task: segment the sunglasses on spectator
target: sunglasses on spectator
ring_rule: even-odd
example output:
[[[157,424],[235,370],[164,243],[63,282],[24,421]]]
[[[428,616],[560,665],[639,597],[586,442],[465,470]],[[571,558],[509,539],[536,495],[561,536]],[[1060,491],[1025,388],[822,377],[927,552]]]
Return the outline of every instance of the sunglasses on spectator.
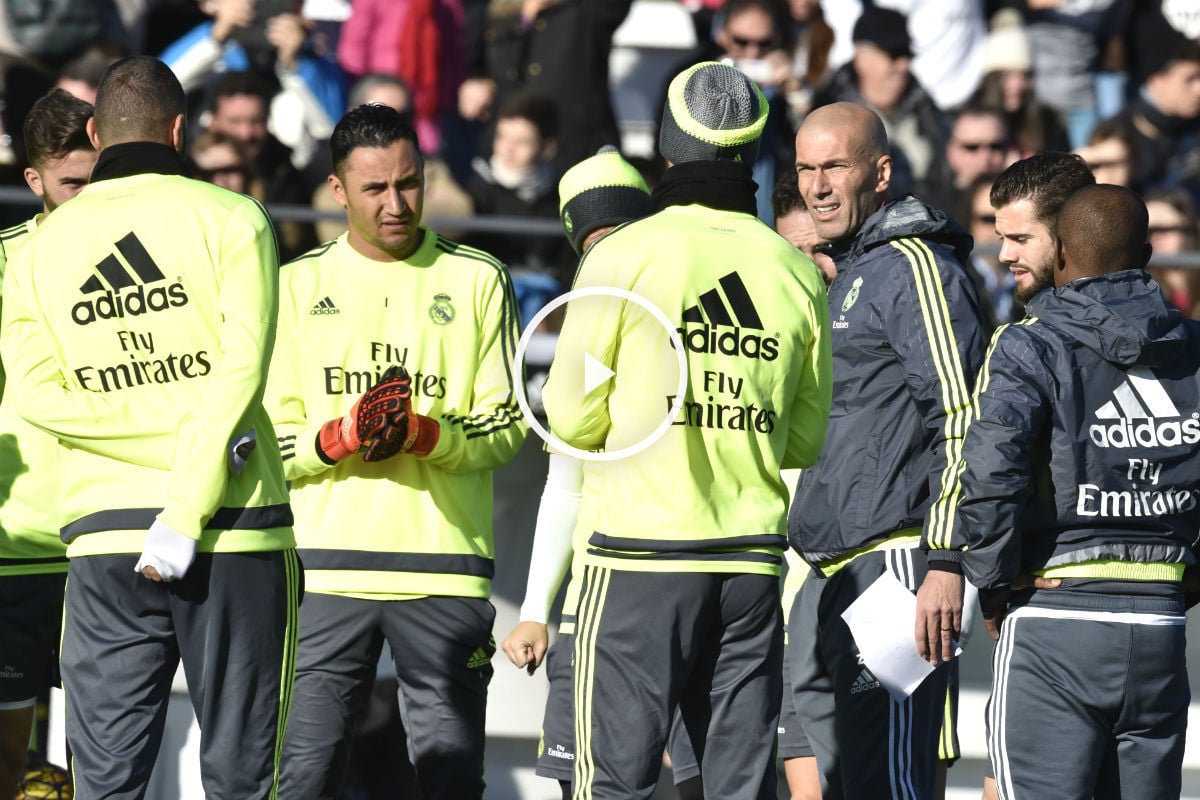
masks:
[[[1172,226],[1152,226],[1148,228],[1148,235],[1152,236],[1160,234],[1173,233],[1190,233],[1191,229],[1185,225],[1176,225]]]
[[[1125,159],[1119,160],[1086,162],[1089,169],[1094,170],[1123,167],[1127,166],[1129,162]]]
[[[1006,150],[1008,146],[1006,142],[1000,141],[993,141],[991,142],[956,142],[957,146],[968,152],[974,153],[982,149],[987,149],[996,152],[1002,152]]]
[[[775,41],[773,38],[763,39],[750,39],[731,34],[730,39],[733,44],[740,48],[747,48],[752,46],[756,46],[762,49],[769,49],[775,46]]]
[[[977,214],[973,215],[973,220],[983,224],[990,225],[994,225],[996,221],[996,216],[993,214]]]

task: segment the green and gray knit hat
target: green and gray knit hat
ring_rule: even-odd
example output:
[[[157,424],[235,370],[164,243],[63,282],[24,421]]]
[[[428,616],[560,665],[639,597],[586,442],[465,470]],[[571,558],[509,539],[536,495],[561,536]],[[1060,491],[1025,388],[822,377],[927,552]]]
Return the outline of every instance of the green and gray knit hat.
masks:
[[[660,127],[659,145],[662,156],[673,164],[709,160],[729,160],[750,165],[757,157],[760,138],[766,123],[768,105],[759,88],[734,66],[715,62],[702,62],[683,71],[671,81]]]
[[[613,226],[647,216],[651,211],[650,190],[639,172],[623,158],[615,147],[605,145],[594,155],[576,164],[565,173],[559,182],[560,214],[566,234],[577,252],[582,252],[582,244],[589,234],[601,227]]]

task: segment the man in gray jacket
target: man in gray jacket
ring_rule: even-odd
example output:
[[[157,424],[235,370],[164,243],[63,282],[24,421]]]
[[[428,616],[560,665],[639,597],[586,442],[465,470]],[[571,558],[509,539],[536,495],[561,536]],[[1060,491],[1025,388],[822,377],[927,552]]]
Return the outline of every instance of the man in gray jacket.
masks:
[[[882,121],[865,106],[838,102],[809,114],[796,137],[797,167],[800,191],[838,269],[829,291],[835,384],[826,441],[817,465],[803,472],[789,518],[790,543],[813,568],[789,623],[788,663],[793,679],[795,708],[817,756],[825,798],[932,797],[950,666],[944,662],[908,697],[896,701],[862,663],[859,648],[840,614],[886,571],[915,593],[926,574],[925,549],[941,549],[949,546],[951,471],[969,421],[971,390],[984,353],[980,300],[965,264],[972,244],[970,236],[941,212],[910,195],[886,204],[892,165]],[[949,638],[961,617],[961,582],[956,604],[942,623]]]

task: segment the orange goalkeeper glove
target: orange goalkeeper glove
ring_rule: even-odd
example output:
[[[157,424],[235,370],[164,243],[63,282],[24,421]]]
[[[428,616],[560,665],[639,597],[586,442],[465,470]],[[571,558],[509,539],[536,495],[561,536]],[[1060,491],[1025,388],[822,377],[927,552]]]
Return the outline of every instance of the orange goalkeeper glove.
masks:
[[[440,436],[440,425],[433,417],[413,413],[410,390],[401,396],[401,410],[389,417],[388,423],[364,455],[364,460],[369,462],[380,461],[402,453],[410,453],[420,456],[427,456],[434,450]]]
[[[378,383],[359,398],[345,417],[329,420],[319,430],[316,443],[318,456],[327,463],[332,465],[367,447],[369,452],[394,417],[403,412],[405,402],[411,395],[411,380],[405,368],[395,366],[388,369],[381,377]]]

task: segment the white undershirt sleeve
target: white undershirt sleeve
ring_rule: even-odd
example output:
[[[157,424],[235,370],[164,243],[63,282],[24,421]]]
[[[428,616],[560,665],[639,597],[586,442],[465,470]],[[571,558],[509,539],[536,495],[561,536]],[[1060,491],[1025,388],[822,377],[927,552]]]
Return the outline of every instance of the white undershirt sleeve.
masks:
[[[549,458],[548,473],[538,512],[524,600],[520,610],[520,621],[547,623],[551,606],[570,564],[572,553],[572,537],[579,513],[583,475],[583,461],[564,455],[550,453]]]

